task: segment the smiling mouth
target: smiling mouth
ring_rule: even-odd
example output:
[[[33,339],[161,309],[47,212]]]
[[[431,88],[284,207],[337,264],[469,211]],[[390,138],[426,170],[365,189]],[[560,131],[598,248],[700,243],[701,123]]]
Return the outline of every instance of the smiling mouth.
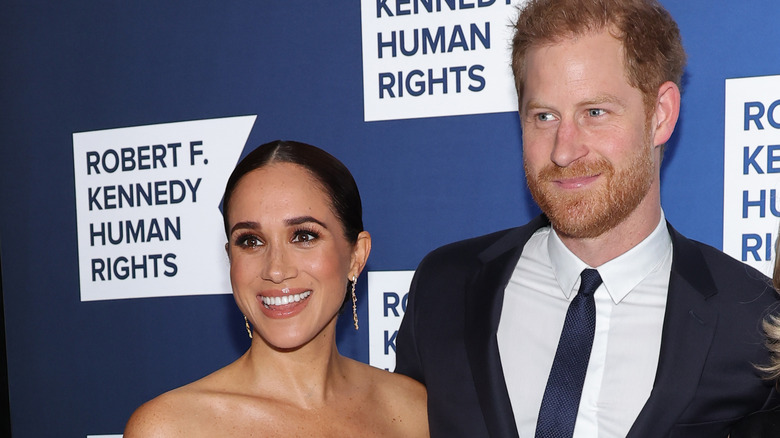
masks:
[[[264,306],[269,309],[273,306],[281,306],[300,302],[305,300],[311,295],[312,291],[308,290],[298,294],[270,297],[272,296],[261,296],[261,299]]]
[[[580,176],[564,178],[559,179],[551,181],[558,186],[564,188],[572,189],[581,188],[589,184],[597,179],[601,174],[593,174],[595,175]]]

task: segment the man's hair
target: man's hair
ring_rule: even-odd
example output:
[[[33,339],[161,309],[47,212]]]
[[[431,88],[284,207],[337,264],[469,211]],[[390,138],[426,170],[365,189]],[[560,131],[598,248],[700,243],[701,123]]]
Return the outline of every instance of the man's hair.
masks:
[[[515,25],[515,32],[512,45],[512,65],[518,97],[521,103],[524,89],[525,56],[530,47],[554,43],[572,37],[607,30],[622,43],[624,49],[625,71],[628,83],[642,92],[645,105],[648,111],[654,107],[659,86],[667,81],[673,81],[680,88],[686,57],[682,44],[678,26],[669,13],[655,0],[530,0],[520,10]]]

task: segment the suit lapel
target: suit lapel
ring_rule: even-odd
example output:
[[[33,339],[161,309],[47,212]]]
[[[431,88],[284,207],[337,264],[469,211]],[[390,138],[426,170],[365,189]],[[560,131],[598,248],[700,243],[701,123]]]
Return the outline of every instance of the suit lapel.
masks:
[[[490,437],[518,437],[510,400],[506,387],[497,344],[497,330],[503,302],[504,290],[518,261],[525,243],[536,230],[548,223],[545,217],[540,216],[527,225],[513,230],[478,256],[483,265],[467,287],[465,299],[465,326],[464,339],[473,378],[480,405]]]
[[[649,398],[630,431],[627,437],[666,436],[690,402],[694,395],[713,337],[718,317],[716,312],[705,300],[717,292],[716,287],[706,263],[698,248],[690,241],[679,234],[669,225],[669,230],[673,244],[673,258],[660,351],[659,362],[654,385]]]

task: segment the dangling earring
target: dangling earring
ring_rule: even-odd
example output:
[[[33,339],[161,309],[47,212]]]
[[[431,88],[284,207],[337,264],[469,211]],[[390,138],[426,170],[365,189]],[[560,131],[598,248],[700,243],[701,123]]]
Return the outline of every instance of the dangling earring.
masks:
[[[246,330],[250,339],[254,338],[253,337],[252,331],[249,324],[248,320],[246,316],[244,316]]]
[[[358,320],[357,309],[356,284],[357,280],[356,276],[353,276],[352,279],[351,291],[352,299],[353,307],[352,305],[353,315],[353,319],[355,330],[358,330]]]

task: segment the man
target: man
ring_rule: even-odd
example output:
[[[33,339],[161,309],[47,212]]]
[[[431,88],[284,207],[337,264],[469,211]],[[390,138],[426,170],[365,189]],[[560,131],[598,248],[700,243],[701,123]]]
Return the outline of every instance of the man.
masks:
[[[665,143],[673,133],[680,109],[680,84],[685,58],[676,22],[655,0],[530,0],[518,16],[513,44],[513,65],[519,100],[525,170],[530,191],[544,214],[524,226],[452,244],[434,251],[421,262],[411,286],[407,311],[397,339],[397,370],[426,384],[432,437],[710,437],[725,436],[738,418],[775,405],[772,384],[761,379],[753,364],[768,363],[759,327],[761,319],[776,299],[767,277],[710,247],[684,238],[666,222],[660,203],[660,167]]]

